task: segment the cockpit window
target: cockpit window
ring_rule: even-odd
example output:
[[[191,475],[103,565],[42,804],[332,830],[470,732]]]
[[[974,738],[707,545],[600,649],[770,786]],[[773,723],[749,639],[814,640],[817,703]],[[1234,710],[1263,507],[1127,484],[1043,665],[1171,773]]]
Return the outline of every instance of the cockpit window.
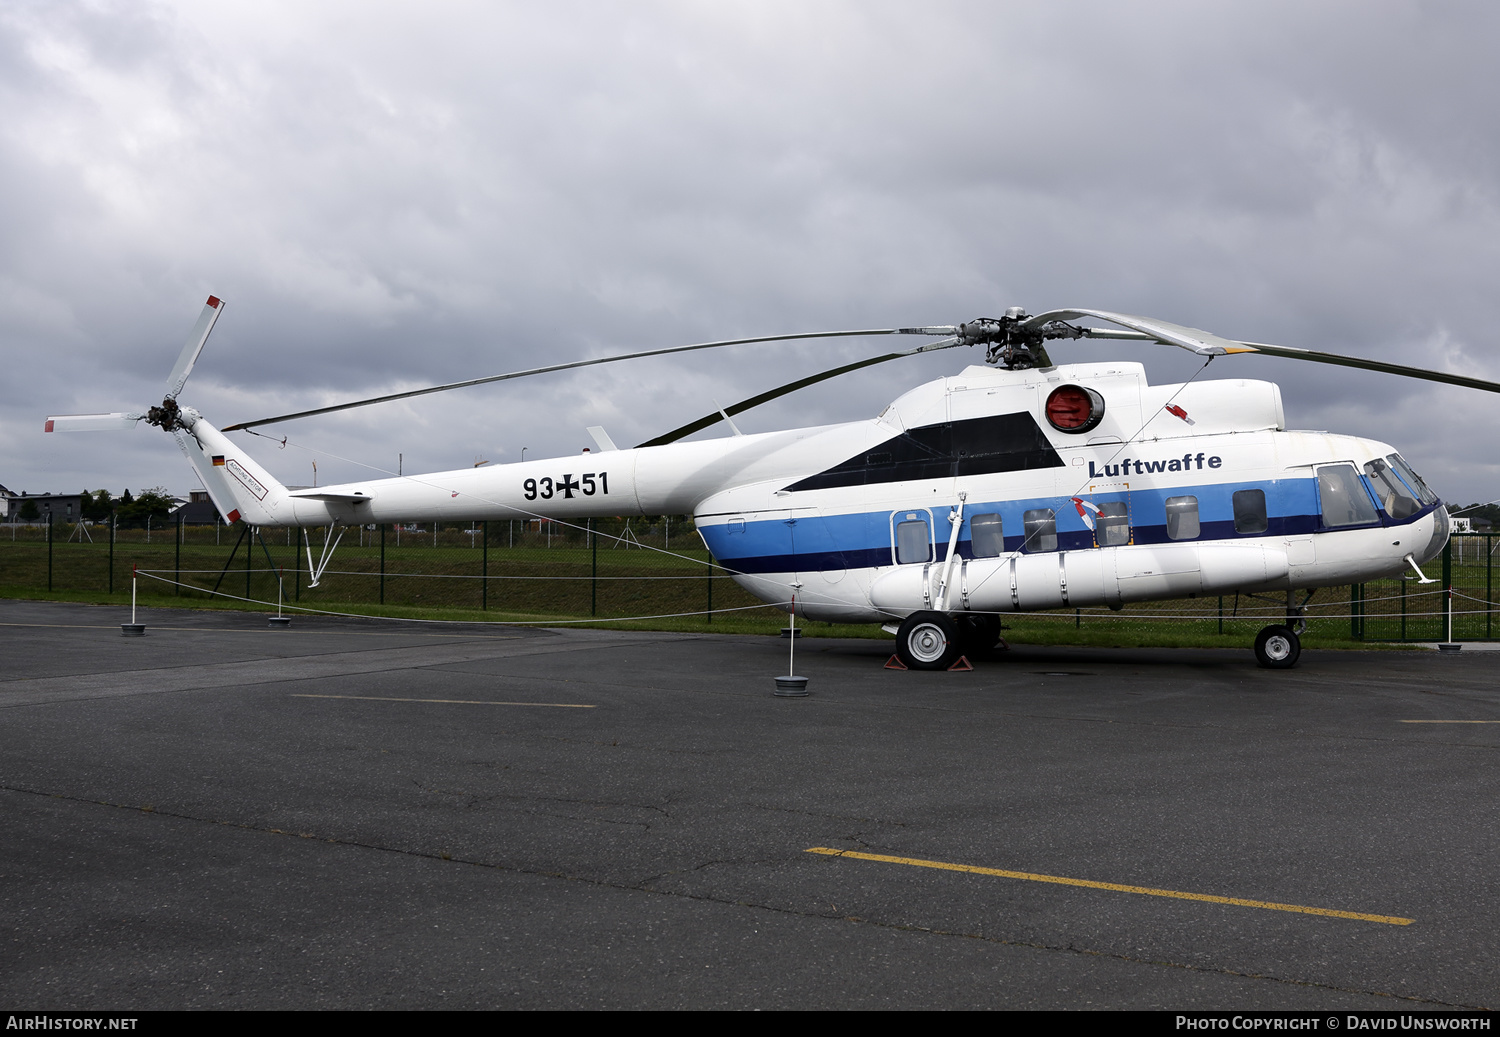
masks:
[[[1343,464],[1328,466],[1318,469],[1318,481],[1323,523],[1325,527],[1335,528],[1373,523],[1379,520],[1374,507],[1353,465]]]
[[[1427,486],[1420,476],[1397,454],[1391,454],[1386,459],[1410,488],[1416,492],[1425,505],[1437,502],[1438,498]]]
[[[1364,470],[1385,512],[1394,520],[1403,520],[1420,511],[1422,506],[1415,493],[1402,482],[1386,461],[1377,459],[1365,464]]]

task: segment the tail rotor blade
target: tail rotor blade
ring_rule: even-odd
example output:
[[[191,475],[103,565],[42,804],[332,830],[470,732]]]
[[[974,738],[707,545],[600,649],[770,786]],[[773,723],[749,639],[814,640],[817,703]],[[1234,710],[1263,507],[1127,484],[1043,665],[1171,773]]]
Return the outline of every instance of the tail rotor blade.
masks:
[[[224,306],[223,301],[210,295],[167,381],[165,396],[174,400],[184,386],[209,335]]]
[[[130,429],[147,415],[136,413],[106,413],[98,414],[56,415],[47,417],[44,428],[44,432],[111,431]]]
[[[240,518],[235,496],[224,467],[225,460],[224,456],[215,456],[201,446],[189,430],[177,428],[172,433],[185,457],[203,482],[213,503],[226,523],[232,523]]]

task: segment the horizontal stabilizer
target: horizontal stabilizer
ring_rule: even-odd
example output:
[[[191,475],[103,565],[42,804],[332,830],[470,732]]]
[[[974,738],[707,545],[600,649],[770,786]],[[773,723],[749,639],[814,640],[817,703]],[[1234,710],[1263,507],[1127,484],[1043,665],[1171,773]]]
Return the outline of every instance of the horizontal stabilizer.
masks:
[[[314,488],[289,491],[288,497],[356,504],[366,503],[373,499],[372,495],[361,491],[349,492],[330,492]]]
[[[133,428],[136,423],[144,418],[145,414],[133,413],[104,413],[100,414],[57,415],[46,418],[44,432],[105,431],[113,431]]]
[[[592,426],[587,428],[587,431],[601,452],[618,450],[617,446],[608,435],[602,426]]]

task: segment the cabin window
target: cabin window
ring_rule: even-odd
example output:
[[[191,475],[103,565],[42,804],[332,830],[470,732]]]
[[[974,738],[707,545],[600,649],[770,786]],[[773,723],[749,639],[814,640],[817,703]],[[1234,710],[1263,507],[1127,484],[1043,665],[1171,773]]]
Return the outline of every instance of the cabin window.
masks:
[[[1102,547],[1126,545],[1130,543],[1130,524],[1128,503],[1121,501],[1103,503],[1096,519],[1096,534],[1097,544]]]
[[[1004,545],[1001,516],[996,513],[986,513],[973,516],[970,521],[972,555],[977,558],[990,557],[997,557],[1004,553]]]
[[[1264,491],[1260,489],[1234,491],[1232,498],[1235,532],[1242,534],[1252,534],[1263,533],[1268,530],[1268,518]]]
[[[1049,552],[1057,550],[1056,520],[1053,509],[1035,509],[1024,511],[1023,516],[1025,535],[1025,549],[1030,552]]]
[[[896,527],[896,559],[899,564],[931,561],[931,539],[929,535],[927,521],[920,519],[899,522]]]
[[[1422,505],[1413,493],[1399,478],[1387,462],[1377,459],[1365,464],[1364,470],[1379,499],[1381,507],[1394,520],[1404,520],[1419,511]]]
[[[1335,528],[1374,523],[1378,520],[1374,507],[1353,465],[1336,465],[1318,469],[1318,483],[1323,523],[1325,527]]]
[[[1195,496],[1168,497],[1165,502],[1167,536],[1172,540],[1196,539],[1200,534],[1200,524],[1198,502]]]

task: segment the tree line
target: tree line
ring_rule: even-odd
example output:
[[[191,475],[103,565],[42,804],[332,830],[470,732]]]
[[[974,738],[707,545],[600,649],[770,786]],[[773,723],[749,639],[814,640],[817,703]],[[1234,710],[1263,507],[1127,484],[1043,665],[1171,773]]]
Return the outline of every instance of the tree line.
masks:
[[[127,487],[119,497],[115,497],[106,489],[91,491],[85,489],[80,496],[80,520],[100,523],[108,522],[113,518],[121,528],[144,527],[149,520],[153,526],[167,523],[171,510],[179,503],[162,487],[153,487],[133,496]],[[37,522],[42,516],[36,498],[25,498],[15,514],[21,522]]]

